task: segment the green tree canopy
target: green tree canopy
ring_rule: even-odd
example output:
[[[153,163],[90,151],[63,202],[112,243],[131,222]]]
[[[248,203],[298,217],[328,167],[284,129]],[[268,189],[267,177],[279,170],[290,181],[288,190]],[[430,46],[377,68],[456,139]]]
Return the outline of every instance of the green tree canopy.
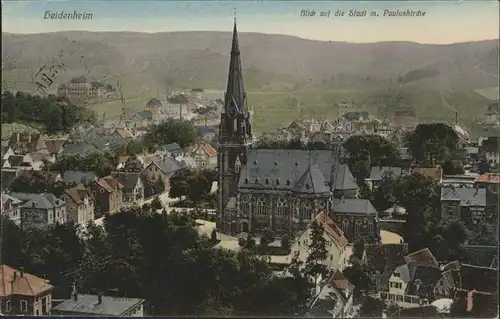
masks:
[[[431,123],[429,124],[419,124],[409,136],[409,150],[415,160],[420,164],[424,166],[433,167],[445,161],[450,159],[451,153],[452,150],[456,149],[458,138],[457,134],[453,128],[443,123]]]
[[[191,122],[186,120],[173,119],[169,119],[154,127],[145,135],[144,140],[146,146],[150,149],[154,149],[158,146],[173,143],[178,143],[182,148],[193,144],[197,137],[195,128]]]

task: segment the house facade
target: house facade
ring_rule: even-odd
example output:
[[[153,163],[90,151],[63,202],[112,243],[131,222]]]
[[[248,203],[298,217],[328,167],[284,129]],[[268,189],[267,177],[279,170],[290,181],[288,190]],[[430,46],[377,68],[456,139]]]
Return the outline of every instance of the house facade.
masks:
[[[21,209],[22,201],[9,195],[10,194],[2,193],[1,196],[1,212],[2,216],[4,216],[8,218],[15,224],[19,226],[20,226],[21,222]]]
[[[123,204],[123,185],[119,183],[116,179],[111,176],[108,176],[95,180],[90,184],[90,191],[95,201],[95,206],[96,218],[99,218],[108,213],[114,213],[120,210]]]
[[[347,261],[347,246],[348,242],[341,229],[329,218],[327,213],[321,211],[314,219],[314,221],[319,223],[324,229],[323,236],[325,240],[328,253],[328,257],[324,262],[330,270],[343,269]],[[298,258],[304,262],[309,254],[308,249],[310,243],[311,227],[307,227],[306,230],[301,233],[294,242],[291,248],[291,254],[294,255],[298,252]]]
[[[486,212],[486,190],[476,187],[471,188],[469,187],[464,187],[456,188],[450,185],[450,187],[441,187],[441,211],[443,219],[456,219],[461,220],[475,224],[479,224],[484,221]]]
[[[117,179],[119,183],[123,185],[123,203],[126,204],[137,203],[141,203],[144,199],[144,187],[143,183],[141,179],[141,173],[123,172],[116,172],[111,175],[116,179]]]
[[[24,269],[15,269],[6,265],[0,265],[0,283],[4,289],[0,289],[0,312],[5,315],[10,316],[18,315],[27,316],[36,316],[51,315],[52,296],[53,286],[46,280],[24,272]]]
[[[43,228],[57,223],[59,224],[63,224],[67,221],[66,202],[50,193],[33,194],[31,193],[12,193],[9,195],[22,201],[21,210],[21,227],[26,228]]]
[[[191,153],[191,156],[195,159],[196,167],[201,168],[208,168],[212,169],[216,168],[217,164],[217,151],[207,142],[197,144]]]
[[[169,181],[172,176],[178,171],[185,167],[183,164],[172,158],[165,155],[163,158],[155,160],[148,165],[146,167],[141,174],[143,181],[145,189],[145,197],[149,197],[157,195],[163,192],[167,194],[169,193],[170,185]]]
[[[90,221],[92,221],[95,219],[94,212],[95,208],[94,203],[94,199],[89,191],[85,187],[81,186],[77,186],[65,190],[65,192],[62,197],[66,202],[66,208],[68,221],[72,221],[76,224],[84,226]]]

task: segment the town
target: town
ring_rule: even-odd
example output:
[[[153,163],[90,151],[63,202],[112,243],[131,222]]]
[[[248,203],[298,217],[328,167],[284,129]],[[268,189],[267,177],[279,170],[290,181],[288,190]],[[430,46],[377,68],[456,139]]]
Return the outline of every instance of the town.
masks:
[[[317,117],[290,119],[289,125],[254,135],[252,108],[247,100],[238,33],[235,21],[230,56],[226,95],[208,98],[203,88],[172,92],[168,97],[153,96],[140,112],[109,125],[97,125],[95,117],[85,106],[88,101],[99,102],[121,98],[120,87],[75,76],[57,88],[57,94],[44,96],[2,90],[2,124],[25,120],[46,124],[46,132],[17,130],[2,138],[1,169],[1,266],[0,312],[4,315],[134,316],[175,315],[301,316],[339,318],[376,317],[498,317],[498,209],[500,181],[498,135],[471,138],[461,123],[421,122],[412,110],[402,105],[392,117],[379,118],[363,110],[345,112],[335,119]],[[484,112],[486,125],[498,126],[499,104],[498,96]]]

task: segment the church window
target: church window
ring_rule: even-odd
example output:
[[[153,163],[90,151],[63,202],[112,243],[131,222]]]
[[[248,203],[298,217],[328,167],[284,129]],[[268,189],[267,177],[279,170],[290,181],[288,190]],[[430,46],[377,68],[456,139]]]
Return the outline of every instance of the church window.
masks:
[[[265,213],[266,206],[265,199],[261,197],[259,198],[258,198],[256,206],[256,215],[265,215],[266,211]]]
[[[269,179],[266,178],[265,182],[267,186],[269,183]]]
[[[279,179],[276,180],[276,185],[280,185]]]
[[[344,232],[348,232],[349,230],[349,221],[348,219],[344,219],[342,222],[342,229]]]
[[[368,231],[369,233],[373,233],[373,224],[372,220],[369,220],[368,223]]]
[[[241,201],[242,203],[241,208],[243,213],[247,215],[250,214],[250,201],[247,196],[243,197]]]
[[[320,201],[319,203],[319,207],[322,209],[324,209],[326,205],[325,201]]]
[[[307,182],[305,186],[307,190],[311,187],[310,186]]]
[[[355,233],[358,234],[361,232],[362,228],[362,222],[359,220],[357,220],[355,224]]]
[[[259,184],[259,180],[257,179],[255,179],[255,184]]]
[[[287,212],[288,205],[285,199],[280,197],[277,202],[277,210],[276,215],[279,216],[286,216],[286,212]]]
[[[276,160],[274,164],[277,165],[278,165],[278,162]]]
[[[287,186],[290,186],[291,182],[290,180],[287,180],[286,183]]]
[[[248,184],[248,180],[249,179],[245,178],[244,183],[247,184]]]
[[[302,203],[300,213],[300,218],[301,220],[305,220],[310,219],[310,209],[311,207],[309,203]]]

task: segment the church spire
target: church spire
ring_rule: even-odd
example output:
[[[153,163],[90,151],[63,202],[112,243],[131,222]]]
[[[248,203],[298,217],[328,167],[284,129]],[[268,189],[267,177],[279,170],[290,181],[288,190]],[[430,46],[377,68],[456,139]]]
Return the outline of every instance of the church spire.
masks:
[[[234,21],[232,44],[230,55],[230,61],[228,78],[226,94],[225,99],[225,106],[226,110],[234,103],[237,108],[238,112],[246,112],[246,104],[244,87],[243,80],[243,76],[239,45],[236,21],[236,17],[235,16]]]

